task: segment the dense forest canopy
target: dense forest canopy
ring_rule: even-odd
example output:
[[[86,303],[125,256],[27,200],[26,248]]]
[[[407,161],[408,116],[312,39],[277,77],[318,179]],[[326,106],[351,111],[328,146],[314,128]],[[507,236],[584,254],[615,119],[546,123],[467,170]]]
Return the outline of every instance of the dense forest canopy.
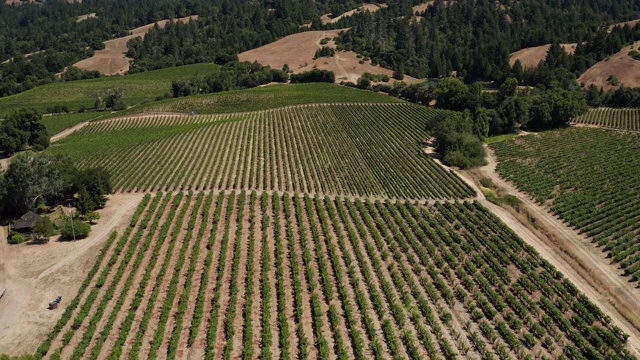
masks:
[[[87,0],[72,4],[62,1],[14,5],[0,4],[0,63],[0,96],[15,94],[59,79],[56,75],[78,60],[91,56],[94,51],[104,47],[103,40],[126,35],[130,29],[164,19],[198,15],[198,20],[187,24],[178,23],[152,29],[144,40],[135,39],[130,42],[130,56],[134,59],[130,72],[137,72],[201,62],[225,63],[235,60],[237,53],[269,43],[284,36],[308,29],[302,24],[311,24],[310,29],[351,27],[340,38],[341,48],[352,49],[401,74],[406,73],[420,78],[447,76],[453,72],[469,81],[476,79],[503,80],[511,76],[525,83],[535,84],[565,75],[548,72],[519,74],[523,69],[512,69],[508,62],[510,52],[526,47],[550,43],[579,42],[576,55],[547,68],[564,68],[575,76],[584,71],[592,64],[620,49],[624,44],[640,38],[640,27],[606,31],[607,25],[640,17],[640,3],[633,0],[564,0],[556,1],[530,0],[516,1],[462,0],[450,1],[438,0],[415,18],[412,8],[423,0],[385,0],[388,6],[375,13],[361,12],[332,24],[323,25],[320,16],[329,13],[335,16],[360,6],[355,0],[206,0]],[[71,80],[96,76],[73,70],[62,79]],[[96,13],[96,17],[78,22],[78,15]]]
[[[494,80],[503,80],[510,75],[509,54],[522,48],[560,42],[587,43],[579,54],[587,57],[581,61],[580,71],[586,70],[585,66],[621,49],[623,44],[639,38],[640,29],[619,29],[609,34],[606,30],[609,24],[640,17],[640,3],[632,0],[612,1],[595,1],[567,0],[550,2],[537,0],[517,1],[464,0],[448,1],[438,0],[423,12],[418,14],[421,18],[413,18],[410,0],[389,1],[389,6],[375,13],[361,12],[337,22],[339,27],[352,27],[340,39],[343,48],[355,50],[383,65],[416,77],[428,77],[448,76],[453,70],[462,76]]]

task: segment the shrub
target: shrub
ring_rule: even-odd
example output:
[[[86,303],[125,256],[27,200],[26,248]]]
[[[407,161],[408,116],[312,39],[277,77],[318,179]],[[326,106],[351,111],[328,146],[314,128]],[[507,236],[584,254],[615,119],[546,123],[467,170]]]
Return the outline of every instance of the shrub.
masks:
[[[619,85],[620,81],[616,76],[612,75],[610,75],[607,79],[607,83],[610,85],[615,86]]]
[[[66,240],[73,240],[75,235],[75,239],[81,239],[87,237],[91,229],[90,225],[77,219],[73,219],[73,223],[69,220],[65,223],[61,229],[61,239]]]
[[[333,83],[335,82],[335,74],[331,71],[315,69],[314,70],[305,72],[298,74],[292,74],[290,78],[292,84],[299,83],[324,82]]]
[[[314,59],[317,59],[323,57],[331,57],[335,56],[335,49],[331,48],[332,47],[323,46],[322,48],[317,50],[314,56]]]
[[[635,60],[639,60],[640,62],[640,52],[636,51],[638,50],[633,50],[628,53],[629,57],[630,56]]]
[[[8,238],[8,242],[11,244],[19,244],[24,242],[28,240],[28,238],[23,235],[19,233],[15,232],[12,231],[9,237]]]
[[[483,187],[490,188],[493,186],[493,183],[491,179],[489,178],[482,178],[481,180],[480,178],[480,183]]]

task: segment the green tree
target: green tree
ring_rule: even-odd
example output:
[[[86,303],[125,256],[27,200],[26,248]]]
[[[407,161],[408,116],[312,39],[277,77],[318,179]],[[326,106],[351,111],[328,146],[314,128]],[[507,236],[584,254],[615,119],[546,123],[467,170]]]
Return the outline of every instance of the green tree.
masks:
[[[86,238],[90,232],[92,226],[78,219],[74,219],[71,222],[71,219],[67,219],[64,224],[60,231],[61,235],[61,239],[66,240],[73,240],[75,235],[75,239],[79,239]]]
[[[80,214],[85,215],[97,208],[97,205],[92,197],[87,190],[85,186],[82,186],[78,192],[78,199],[76,203],[76,208]]]
[[[64,187],[64,185],[58,171],[51,166],[57,161],[56,157],[47,153],[24,152],[16,155],[11,159],[8,169],[2,176],[0,180],[0,194],[2,194],[2,202],[4,209],[14,214],[21,214],[36,208],[39,203],[44,203],[49,198],[59,195]]]
[[[75,181],[76,188],[79,192],[79,201],[84,202],[86,205],[84,214],[88,212],[105,206],[107,199],[107,195],[111,193],[112,191],[110,180],[111,177],[109,172],[105,169],[101,167],[91,168],[79,171]],[[86,191],[86,194],[80,194],[82,192]]]
[[[48,241],[51,236],[55,235],[55,228],[53,223],[48,216],[42,216],[36,223],[32,230],[32,232],[40,237],[45,239]]]
[[[41,123],[42,117],[41,113],[32,109],[22,109],[13,113],[7,117],[0,127],[0,151],[7,153],[13,153],[24,149],[31,145],[36,150],[42,150],[48,147],[50,142],[48,133],[46,127]]]
[[[99,213],[95,211],[90,211],[92,212],[88,212],[85,216],[85,219],[92,225],[93,225],[95,221],[100,219],[101,217]]]
[[[461,80],[448,78],[439,82],[436,88],[435,93],[437,102],[436,106],[440,108],[461,111],[465,109],[469,95],[469,91],[466,85]]]

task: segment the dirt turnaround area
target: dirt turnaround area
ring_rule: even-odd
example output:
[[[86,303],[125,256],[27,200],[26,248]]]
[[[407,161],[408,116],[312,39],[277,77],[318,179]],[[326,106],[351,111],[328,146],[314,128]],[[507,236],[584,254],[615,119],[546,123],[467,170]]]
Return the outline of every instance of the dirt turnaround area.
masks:
[[[333,71],[336,76],[336,82],[349,81],[356,83],[363,73],[368,72],[374,74],[385,74],[391,77],[393,70],[372,65],[370,60],[365,61],[352,51],[336,51],[335,57],[324,57],[314,60],[315,52],[323,46],[336,47],[335,41],[331,40],[325,45],[320,44],[321,40],[325,38],[333,39],[341,32],[349,29],[341,29],[325,31],[311,31],[290,35],[270,44],[238,54],[240,61],[258,62],[263,65],[268,65],[274,68],[281,69],[286,63],[294,73],[310,71],[315,68]],[[405,75],[403,82],[410,83],[420,82],[419,80]]]
[[[93,227],[88,238],[76,241],[62,242],[56,241],[57,237],[52,238],[48,244],[33,245],[28,243],[17,245],[9,245],[6,241],[6,228],[0,228],[0,293],[7,288],[0,300],[0,354],[18,355],[33,352],[44,339],[64,312],[67,305],[76,295],[77,291],[89,270],[95,262],[100,249],[112,232],[116,231],[121,235],[144,194],[120,194],[111,196],[105,208],[98,211],[102,217]],[[55,310],[47,310],[47,304],[55,299],[58,294],[62,296],[61,306]]]
[[[128,50],[127,46],[127,42],[132,39],[138,37],[143,38],[155,24],[155,23],[143,26],[132,30],[128,36],[105,41],[105,49],[96,51],[94,55],[90,58],[82,60],[73,65],[79,68],[92,71],[96,70],[105,75],[125,74],[129,69],[129,61],[132,60],[125,55]],[[174,19],[175,22],[188,22],[192,19],[198,19],[197,15],[189,17]],[[157,22],[159,27],[164,28],[170,20],[164,20]]]
[[[583,236],[538,204],[525,194],[517,190],[512,184],[501,179],[496,170],[496,160],[492,150],[485,146],[488,153],[488,165],[471,171],[455,171],[477,190],[482,198],[480,202],[497,216],[526,242],[537,250],[541,256],[563,273],[577,288],[588,296],[590,300],[608,314],[616,325],[630,336],[627,342],[627,347],[635,356],[640,356],[640,291],[619,274],[615,265],[611,265],[609,260]],[[482,177],[490,178],[494,185],[523,201],[519,210],[508,207],[501,207],[485,199],[477,184]]]

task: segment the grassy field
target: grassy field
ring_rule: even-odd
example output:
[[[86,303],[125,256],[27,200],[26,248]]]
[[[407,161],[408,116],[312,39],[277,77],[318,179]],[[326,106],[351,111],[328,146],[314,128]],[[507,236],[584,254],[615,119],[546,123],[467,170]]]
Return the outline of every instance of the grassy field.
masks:
[[[90,112],[78,113],[56,114],[43,117],[42,122],[46,127],[50,135],[52,136],[66,129],[74,126],[82,122],[110,116],[110,113]]]
[[[31,107],[46,113],[47,107],[55,105],[67,105],[72,111],[76,111],[82,106],[89,108],[93,108],[95,99],[92,94],[96,91],[100,90],[117,88],[123,92],[123,100],[129,105],[135,105],[150,101],[171,91],[171,81],[201,74],[205,74],[217,71],[220,66],[212,64],[196,64],[180,67],[170,68],[131,75],[107,77],[96,79],[66,82],[59,82],[37,87],[33,89],[10,97],[0,98],[0,116],[3,116],[17,109]]]
[[[405,102],[387,95],[326,83],[310,83],[306,84],[275,84],[247,90],[241,90],[171,99],[153,103],[134,109],[130,109],[129,113],[170,112],[190,113],[194,111],[198,113],[224,113],[250,111],[270,109],[296,104],[333,103],[400,103]]]
[[[497,169],[503,177],[515,183],[520,189],[529,193],[540,203],[547,203],[552,210],[570,224],[586,234],[604,250],[614,263],[618,263],[634,281],[640,281],[640,183],[637,178],[640,173],[640,134],[599,129],[572,128],[519,138],[491,145],[496,151],[499,162]]]
[[[428,207],[411,204],[285,194],[243,191],[229,193],[167,194],[147,195],[140,205],[124,234],[112,234],[75,298],[37,352],[39,356],[68,359],[107,358],[306,359],[365,359],[546,358],[631,359],[623,344],[627,337],[568,280],[478,203],[438,204]]]
[[[514,134],[506,134],[504,135],[499,135],[485,138],[483,143],[490,144],[501,142],[507,140],[513,139],[518,137],[520,135]]]
[[[447,113],[410,104],[317,104],[292,106],[271,110],[225,115],[148,115],[96,121],[57,143],[50,151],[69,155],[82,166],[103,166],[112,172],[114,189],[121,191],[196,190],[211,189],[258,189],[329,194],[374,196],[419,199],[466,198],[474,195],[473,191],[455,175],[445,170],[422,152],[421,143],[427,139],[426,124],[431,117]]]

